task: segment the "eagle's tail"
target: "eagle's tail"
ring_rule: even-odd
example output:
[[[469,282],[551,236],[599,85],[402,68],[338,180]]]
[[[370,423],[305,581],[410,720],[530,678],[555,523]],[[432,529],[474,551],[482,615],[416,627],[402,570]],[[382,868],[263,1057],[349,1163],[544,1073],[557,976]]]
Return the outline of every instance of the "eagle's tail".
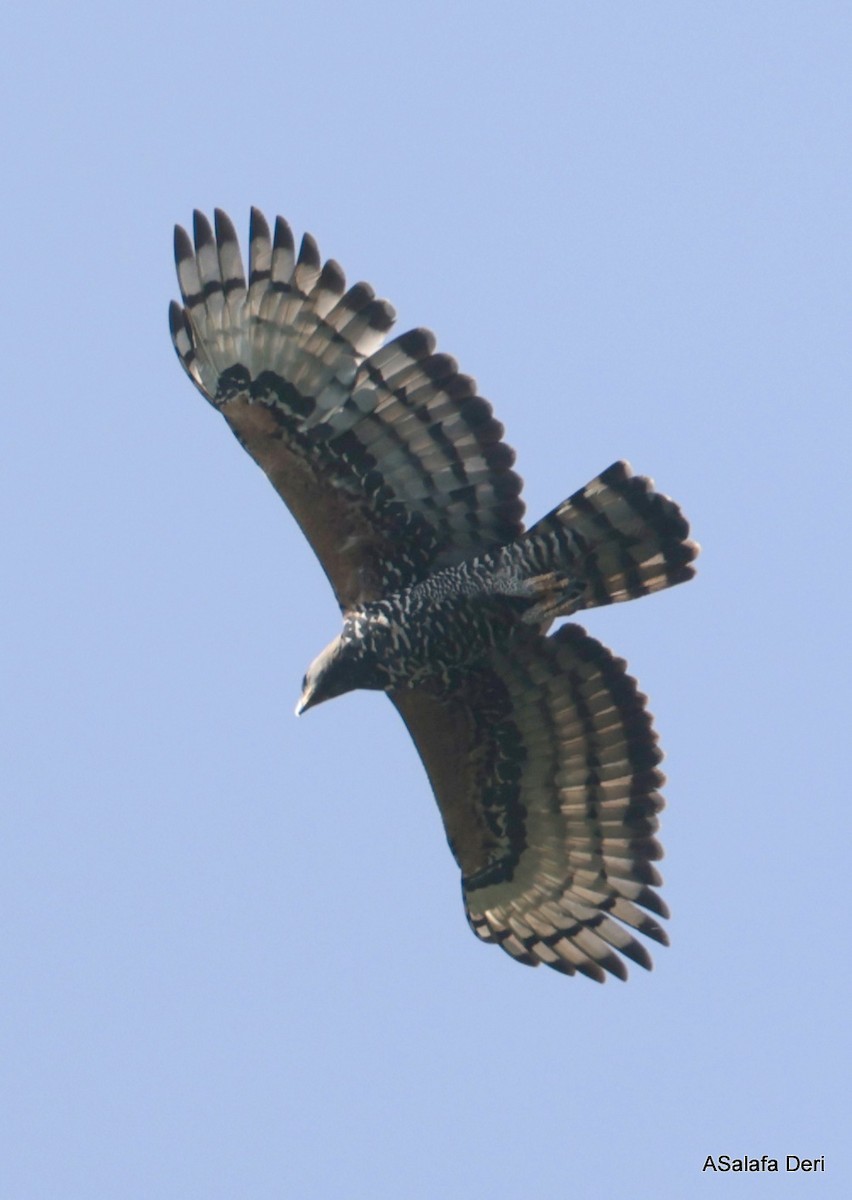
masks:
[[[688,539],[689,525],[675,502],[654,490],[653,481],[633,474],[628,463],[619,460],[543,518],[501,554],[510,561],[497,574],[514,573],[517,584],[506,591],[530,597],[534,602],[524,615],[526,621],[539,622],[594,607],[635,598],[690,579],[696,573],[692,563],[698,552],[698,544]]]

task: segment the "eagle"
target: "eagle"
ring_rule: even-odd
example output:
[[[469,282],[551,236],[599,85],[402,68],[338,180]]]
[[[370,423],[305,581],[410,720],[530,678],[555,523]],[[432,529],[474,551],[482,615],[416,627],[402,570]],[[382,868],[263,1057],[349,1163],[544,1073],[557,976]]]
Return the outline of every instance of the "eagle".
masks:
[[[515,457],[489,404],[427,329],[418,328],[387,340],[396,316],[392,306],[363,281],[348,288],[337,261],[322,262],[315,239],[306,233],[297,252],[290,225],[279,216],[272,232],[262,213],[251,210],[247,279],[236,234],[228,215],[216,209],[214,225],[196,211],[192,238],[178,225],[174,255],[182,301],[170,306],[170,329],[178,358],[192,382],[226,422],[287,505],[320,560],[342,611],[343,630],[308,667],[296,712],[358,688],[385,691],[410,733],[429,778],[461,877],[465,914],[474,933],[522,963],[594,979],[627,978],[626,958],[650,970],[651,956],[636,934],[667,945],[657,868],[662,756],[645,700],[623,662],[572,621],[549,632],[554,619],[648,594],[692,578],[697,550],[679,506],[619,460],[525,531]]]

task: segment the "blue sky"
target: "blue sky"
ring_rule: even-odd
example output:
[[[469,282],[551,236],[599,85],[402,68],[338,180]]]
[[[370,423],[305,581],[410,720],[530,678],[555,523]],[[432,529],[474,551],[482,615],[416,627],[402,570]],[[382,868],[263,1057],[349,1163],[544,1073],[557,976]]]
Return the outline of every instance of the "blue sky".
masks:
[[[272,1197],[682,1197],[732,1186],[700,1168],[708,1154],[826,1157],[826,1176],[752,1175],[735,1183],[748,1196],[849,1195],[849,520],[851,8],[826,2],[440,4],[172,4],[35,4],[6,16],[1,81],[4,154],[4,527],[2,913],[0,1196],[5,1200]],[[655,953],[656,971],[604,986],[519,967],[469,934],[436,809],[412,746],[384,697],[358,693],[293,719],[303,668],[338,629],[337,610],[320,568],[266,481],[183,377],[167,336],[172,224],[219,204],[245,234],[250,204],[282,214],[398,307],[400,329],[424,323],[478,380],[515,445],[533,518],[622,456],[681,502],[704,549],[696,582],[638,603],[588,614],[585,625],[628,661],[650,698],[668,760],[664,871],[673,946]]]

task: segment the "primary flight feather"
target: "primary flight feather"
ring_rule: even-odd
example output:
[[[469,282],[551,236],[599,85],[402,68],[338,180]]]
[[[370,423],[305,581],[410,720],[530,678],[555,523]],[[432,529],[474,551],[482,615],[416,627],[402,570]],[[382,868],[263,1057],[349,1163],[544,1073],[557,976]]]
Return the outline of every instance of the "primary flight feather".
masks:
[[[623,956],[650,968],[650,956],[633,931],[665,944],[656,867],[661,753],[643,697],[621,660],[571,622],[547,635],[553,618],[644,595],[690,578],[697,549],[678,506],[618,461],[524,533],[520,477],[490,406],[427,330],[416,329],[386,342],[396,314],[365,282],[346,289],[344,273],[333,259],[322,264],[315,240],[306,234],[297,253],[289,225],[279,216],[272,236],[262,213],[252,209],[247,280],[234,227],[218,209],[214,228],[196,212],[193,240],[178,226],[174,251],[183,303],[169,308],[172,338],[184,369],[268,477],[297,520],[329,577],[343,615],[343,631],[309,666],[297,712],[356,688],[385,690],[402,716],[427,770],[461,876],[466,915],[474,932],[527,965],[545,964],[567,974],[627,977]]]

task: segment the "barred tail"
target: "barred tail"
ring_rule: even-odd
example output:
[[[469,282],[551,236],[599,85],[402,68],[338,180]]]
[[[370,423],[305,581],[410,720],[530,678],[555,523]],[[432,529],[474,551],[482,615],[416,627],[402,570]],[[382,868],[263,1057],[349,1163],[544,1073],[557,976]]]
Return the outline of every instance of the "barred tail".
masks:
[[[524,619],[535,623],[584,609],[632,599],[690,579],[695,573],[693,562],[700,547],[688,538],[689,526],[676,503],[654,489],[652,480],[632,474],[629,463],[618,461],[542,519],[504,551],[516,573],[521,566],[524,575],[515,592],[535,600]]]

